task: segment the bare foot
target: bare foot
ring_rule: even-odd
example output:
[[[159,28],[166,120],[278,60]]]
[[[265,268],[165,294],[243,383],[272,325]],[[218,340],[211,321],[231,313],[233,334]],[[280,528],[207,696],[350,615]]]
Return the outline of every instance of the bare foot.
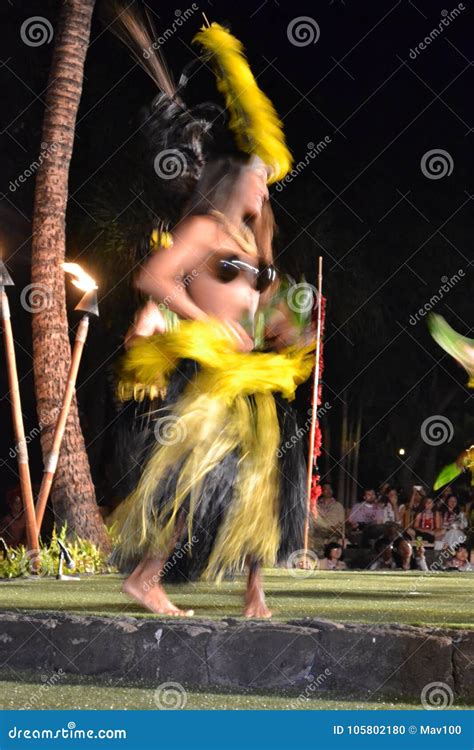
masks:
[[[264,593],[260,587],[255,585],[249,587],[246,592],[245,599],[244,616],[248,618],[259,618],[268,619],[272,617],[272,613],[266,605]]]
[[[148,590],[138,583],[137,579],[131,576],[125,580],[122,586],[122,592],[135,600],[141,605],[155,614],[182,617],[190,617],[194,615],[194,610],[181,610],[172,603],[168,597],[162,586],[158,584],[153,586]]]
[[[246,605],[244,609],[244,616],[248,618],[254,618],[269,619],[272,617],[272,613],[267,607],[265,603],[266,602],[256,601]]]

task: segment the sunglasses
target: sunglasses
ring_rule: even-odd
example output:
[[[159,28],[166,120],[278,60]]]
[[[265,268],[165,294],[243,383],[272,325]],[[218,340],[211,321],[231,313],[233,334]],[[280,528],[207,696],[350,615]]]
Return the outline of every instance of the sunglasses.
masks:
[[[217,279],[223,283],[229,283],[233,281],[242,274],[246,276],[255,290],[261,293],[268,289],[277,277],[277,270],[273,265],[262,262],[256,267],[242,260],[236,256],[231,256],[228,258],[219,258],[216,264],[215,271]]]

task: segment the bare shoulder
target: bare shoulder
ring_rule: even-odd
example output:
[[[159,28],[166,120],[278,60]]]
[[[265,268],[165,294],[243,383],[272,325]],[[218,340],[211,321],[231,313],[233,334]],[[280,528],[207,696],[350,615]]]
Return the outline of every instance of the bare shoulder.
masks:
[[[211,216],[203,215],[194,215],[186,218],[177,226],[174,233],[177,240],[184,241],[191,236],[195,237],[199,236],[202,241],[206,243],[212,243],[218,240],[223,231],[221,226],[217,219]]]

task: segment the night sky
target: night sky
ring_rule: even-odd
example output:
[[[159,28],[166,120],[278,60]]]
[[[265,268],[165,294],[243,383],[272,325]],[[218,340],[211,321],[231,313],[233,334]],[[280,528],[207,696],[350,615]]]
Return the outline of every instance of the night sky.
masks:
[[[446,4],[430,0],[365,2],[329,0],[318,2],[198,2],[178,28],[175,20],[194,6],[148,1],[158,32],[174,29],[161,50],[176,79],[196,52],[190,41],[202,22],[201,10],[212,20],[226,23],[243,42],[260,87],[269,95],[284,123],[288,144],[300,169],[291,182],[271,191],[280,231],[275,250],[278,266],[315,284],[317,255],[324,257],[324,288],[327,304],[323,401],[330,405],[322,422],[326,448],[321,464],[322,473],[337,485],[342,407],[345,401],[352,421],[362,412],[359,488],[387,480],[399,484],[407,479],[430,486],[436,472],[474,439],[474,422],[466,373],[432,342],[424,317],[417,314],[448,279],[450,288],[433,307],[460,333],[472,336],[473,288],[470,266],[474,254],[472,161],[473,147],[473,27],[470,3]],[[71,169],[67,231],[68,259],[78,259],[98,277],[102,299],[100,320],[95,324],[82,365],[78,393],[81,416],[99,498],[108,501],[103,469],[110,451],[108,425],[113,413],[111,373],[125,331],[138,301],[130,291],[134,261],[133,253],[114,253],[110,224],[132,244],[139,231],[141,200],[134,189],[140,168],[133,149],[140,111],[156,94],[152,83],[102,21],[100,0],[95,13]],[[1,12],[1,236],[9,267],[17,286],[10,293],[27,433],[35,429],[29,314],[20,303],[21,292],[29,282],[29,226],[33,204],[34,176],[19,184],[18,179],[39,154],[45,91],[59,3],[4,0]],[[12,442],[5,370],[0,369],[1,491],[16,484],[16,465],[7,454]],[[202,65],[193,75],[188,93],[190,101],[219,100],[210,71]],[[51,41],[35,46],[25,43],[21,28],[34,15],[48,20],[53,30]],[[442,415],[452,427],[448,439],[435,446],[419,440],[424,420]],[[38,438],[29,446],[36,483],[42,478]],[[403,447],[414,474],[404,473],[398,448]],[[70,326],[77,324],[71,299]],[[317,156],[312,145],[325,141]],[[302,410],[307,393],[298,397]]]

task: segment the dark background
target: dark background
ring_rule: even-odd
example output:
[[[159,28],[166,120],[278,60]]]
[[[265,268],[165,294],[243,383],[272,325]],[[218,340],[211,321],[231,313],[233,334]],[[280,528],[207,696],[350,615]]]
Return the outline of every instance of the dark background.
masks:
[[[211,21],[227,22],[244,44],[260,86],[271,97],[283,121],[296,164],[307,156],[309,145],[330,137],[330,144],[281,190],[271,191],[280,230],[276,253],[281,268],[315,283],[317,257],[322,253],[327,304],[323,401],[330,406],[322,422],[326,449],[320,465],[324,475],[337,483],[341,454],[340,435],[343,403],[352,422],[362,410],[362,426],[358,494],[365,484],[413,482],[431,485],[436,471],[474,440],[474,423],[466,373],[431,340],[424,318],[412,326],[409,319],[438,292],[443,280],[463,270],[464,276],[435,308],[460,333],[472,336],[473,286],[469,267],[473,257],[472,195],[473,29],[471,10],[466,9],[414,60],[409,53],[439,24],[442,11],[457,7],[429,0],[377,2],[209,2],[198,3]],[[82,423],[100,501],[107,501],[105,470],[110,454],[110,421],[113,417],[111,369],[138,300],[130,290],[136,256],[133,251],[143,218],[144,200],[136,185],[140,167],[133,150],[139,112],[156,94],[152,82],[100,20],[100,0],[95,13],[71,169],[67,232],[68,259],[78,259],[98,277],[102,318],[93,326],[81,368],[78,392]],[[37,158],[52,44],[30,47],[20,40],[21,23],[35,14],[47,18],[54,27],[60,2],[4,1],[1,13],[1,174],[0,235],[16,288],[9,290],[27,433],[35,430],[29,314],[20,306],[20,292],[29,282],[29,238],[35,177],[13,190],[8,186]],[[8,456],[12,444],[5,367],[0,365],[0,451],[1,493],[17,483],[15,461]],[[197,11],[163,44],[162,51],[175,77],[196,53],[190,42],[203,19]],[[453,423],[453,439],[435,448],[424,444],[419,433],[425,418],[442,414]],[[432,148],[447,151],[454,165],[451,176],[429,180],[419,167],[422,156]],[[298,47],[288,39],[288,24],[302,15],[317,23],[321,34],[317,42]],[[192,79],[188,96],[196,102],[218,97],[210,72],[203,67]],[[189,7],[151,0],[148,4],[160,33]],[[40,441],[34,436],[29,448],[35,482],[41,481]],[[77,321],[71,293],[70,322],[72,331]],[[405,448],[405,468],[397,451]]]

